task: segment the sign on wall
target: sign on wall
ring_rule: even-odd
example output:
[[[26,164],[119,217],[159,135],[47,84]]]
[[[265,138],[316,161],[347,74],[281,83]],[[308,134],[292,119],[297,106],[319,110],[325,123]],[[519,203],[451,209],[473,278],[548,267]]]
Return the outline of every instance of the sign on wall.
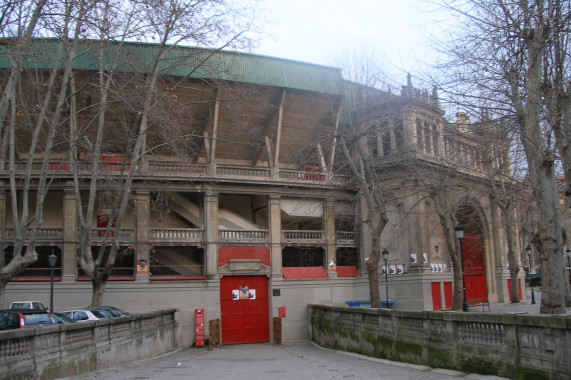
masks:
[[[241,289],[236,289],[232,290],[232,300],[236,301],[237,300],[255,300],[256,298],[256,290],[254,289],[249,289],[247,286],[243,285],[239,288]]]

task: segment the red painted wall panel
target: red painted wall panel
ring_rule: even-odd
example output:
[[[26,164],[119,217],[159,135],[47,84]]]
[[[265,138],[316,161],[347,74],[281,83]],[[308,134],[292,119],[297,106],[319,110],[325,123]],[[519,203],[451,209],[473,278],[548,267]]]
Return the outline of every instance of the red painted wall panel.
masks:
[[[327,274],[325,271],[324,267],[282,267],[282,273],[285,279],[294,279],[307,278],[311,279],[322,278],[327,278]]]
[[[337,273],[338,277],[357,277],[359,276],[359,272],[356,266],[337,266]]]
[[[219,249],[218,256],[219,266],[223,266],[229,263],[229,260],[259,260],[263,264],[270,267],[270,252],[267,247],[255,246],[238,246],[234,247],[224,246]]]

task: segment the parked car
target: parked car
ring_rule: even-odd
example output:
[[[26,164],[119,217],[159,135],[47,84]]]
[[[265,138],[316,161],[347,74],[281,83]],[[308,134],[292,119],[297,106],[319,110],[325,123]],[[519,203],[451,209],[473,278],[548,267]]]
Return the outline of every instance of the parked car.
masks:
[[[52,325],[55,323],[50,313],[43,310],[14,310],[10,309],[8,310],[0,310],[0,330],[18,329],[22,328],[47,326]]]
[[[61,313],[51,313],[52,318],[56,324],[63,324],[74,323],[75,321],[65,315]]]
[[[17,310],[39,310],[44,311],[48,310],[41,302],[37,301],[17,301],[11,303],[10,309]]]
[[[104,319],[109,317],[105,314],[100,311],[96,310],[85,310],[79,309],[81,310],[74,310],[62,311],[61,314],[77,322],[81,322],[88,321]]]
[[[89,306],[84,309],[86,310],[98,310],[105,311],[109,313],[114,317],[118,317],[130,315],[131,314],[127,312],[112,306]]]

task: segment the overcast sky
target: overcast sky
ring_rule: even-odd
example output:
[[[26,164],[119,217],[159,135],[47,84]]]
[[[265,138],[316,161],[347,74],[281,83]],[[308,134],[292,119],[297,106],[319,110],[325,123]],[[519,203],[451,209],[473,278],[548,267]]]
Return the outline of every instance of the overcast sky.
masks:
[[[263,0],[264,16],[267,21],[264,27],[265,37],[256,53],[313,63],[335,66],[344,55],[356,54],[362,49],[373,51],[384,60],[397,88],[406,83],[406,72],[416,73],[428,69],[423,62],[430,59],[431,54],[427,46],[427,34],[432,32],[433,25],[431,21],[432,14],[426,12],[426,7],[420,0]]]

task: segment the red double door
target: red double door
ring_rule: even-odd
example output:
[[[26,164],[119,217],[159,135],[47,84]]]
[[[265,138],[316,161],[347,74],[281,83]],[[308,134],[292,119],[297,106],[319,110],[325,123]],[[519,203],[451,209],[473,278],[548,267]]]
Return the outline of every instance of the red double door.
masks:
[[[464,277],[466,289],[466,297],[468,304],[478,303],[484,300],[488,300],[486,281],[486,272],[483,247],[483,241],[481,237],[477,236],[465,236],[462,240],[462,248],[464,268]]]
[[[268,288],[268,278],[264,276],[226,276],[221,279],[220,286],[221,319],[222,329],[222,344],[236,344],[270,342]]]

